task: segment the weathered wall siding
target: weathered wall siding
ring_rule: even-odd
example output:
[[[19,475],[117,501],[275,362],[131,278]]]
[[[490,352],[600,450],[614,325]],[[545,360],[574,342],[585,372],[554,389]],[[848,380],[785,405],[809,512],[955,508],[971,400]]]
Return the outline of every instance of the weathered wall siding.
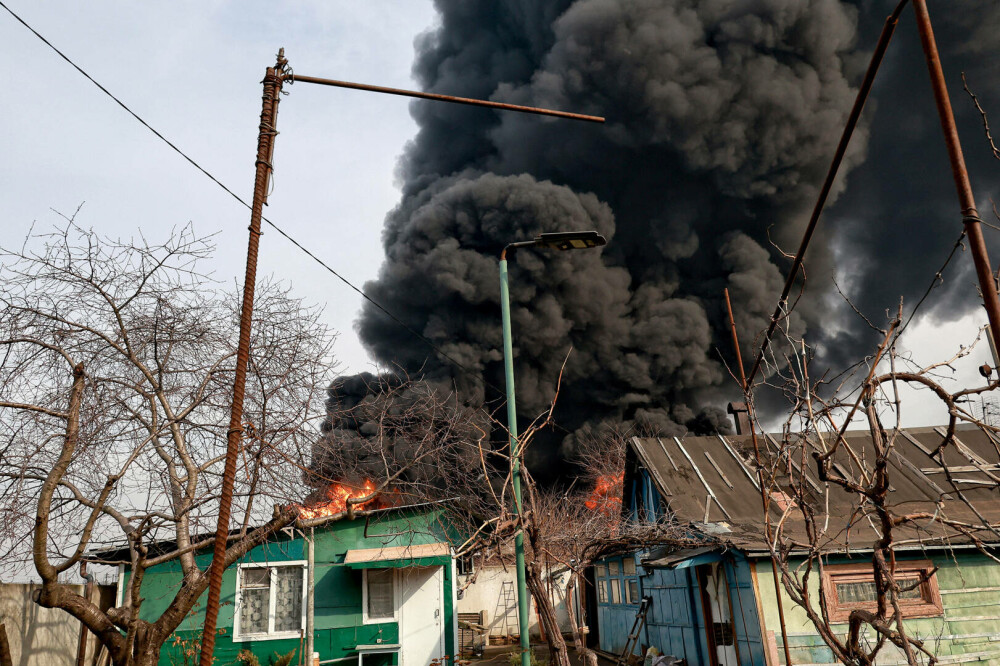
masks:
[[[944,607],[943,617],[909,619],[905,624],[909,634],[926,640],[942,663],[971,663],[1000,665],[1000,565],[984,556],[973,552],[956,551],[950,554],[944,553],[920,554],[918,558],[932,561],[939,569],[936,575]],[[795,665],[833,663],[833,655],[819,637],[803,611],[784,594],[783,598],[792,659]],[[767,630],[775,632],[779,655],[783,651],[770,566],[767,560],[759,560],[756,567],[761,601]],[[880,656],[879,664],[905,663],[905,659],[893,649],[888,649]],[[829,563],[866,562],[863,557],[851,559],[831,559]],[[847,624],[841,624],[834,627],[846,633]],[[811,589],[815,591],[819,580],[815,575]],[[814,597],[818,604],[818,592]]]
[[[14,666],[75,666],[79,639],[80,623],[65,611],[40,607],[31,600],[31,593],[39,585],[31,584],[3,583],[0,587],[0,623],[5,624]],[[89,634],[87,650],[88,664],[92,663],[99,645],[93,634]],[[113,597],[111,589],[94,592],[95,601],[99,593],[105,599],[101,606],[109,606]],[[84,585],[73,585],[72,590],[79,594],[84,594]]]
[[[702,666],[712,662],[712,652],[709,647],[699,574],[709,572],[696,565],[672,569],[637,566],[639,597],[649,597],[652,601],[640,634],[640,645],[655,646],[664,654],[684,659],[691,666]],[[765,645],[762,640],[750,564],[738,554],[731,553],[704,563],[703,567],[714,567],[716,573],[725,572],[725,593],[720,596],[720,601],[731,614],[733,643],[722,650],[731,650],[729,659],[736,659],[744,666],[766,666]],[[639,603],[598,603],[600,649],[620,655],[626,644],[640,607]],[[636,560],[642,561],[646,555],[632,554]],[[598,571],[597,584],[602,580]]]

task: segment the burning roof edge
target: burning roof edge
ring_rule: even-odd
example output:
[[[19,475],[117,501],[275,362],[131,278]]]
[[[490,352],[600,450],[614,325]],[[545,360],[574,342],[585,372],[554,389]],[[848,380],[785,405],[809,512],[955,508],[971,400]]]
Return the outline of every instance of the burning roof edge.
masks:
[[[125,564],[132,564],[129,555],[130,549],[128,545],[123,544],[98,550],[86,552],[80,560],[90,563],[108,565]],[[358,510],[355,515],[355,520],[381,514],[404,511],[446,504],[456,501],[458,498],[453,497],[439,500],[435,500],[405,505],[385,507],[365,510]],[[176,547],[176,539],[163,538],[145,544],[151,555],[155,552],[166,554],[170,553],[169,547]],[[215,532],[206,532],[191,536],[193,542],[208,541],[205,545],[195,550],[195,552],[203,551],[212,548],[210,540],[214,538]],[[295,528],[295,521],[274,533],[275,535],[283,533],[287,535],[286,530]],[[346,517],[313,527],[320,528],[346,520]],[[229,541],[239,535],[242,530],[234,529],[229,532]],[[248,528],[248,532],[261,526]]]

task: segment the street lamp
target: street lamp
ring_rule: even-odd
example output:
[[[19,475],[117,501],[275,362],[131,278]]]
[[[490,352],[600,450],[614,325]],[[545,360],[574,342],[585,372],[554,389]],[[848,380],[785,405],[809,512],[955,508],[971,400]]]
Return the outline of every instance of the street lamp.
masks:
[[[596,231],[543,233],[532,240],[510,243],[501,252],[499,265],[500,275],[503,339],[508,423],[515,515],[521,515],[520,450],[517,438],[517,427],[514,384],[507,259],[507,254],[521,248],[536,247],[562,251],[566,250],[587,249],[606,245],[606,239]],[[522,666],[530,666],[530,643],[528,635],[529,618],[526,585],[523,530],[518,529],[515,537],[518,613]]]

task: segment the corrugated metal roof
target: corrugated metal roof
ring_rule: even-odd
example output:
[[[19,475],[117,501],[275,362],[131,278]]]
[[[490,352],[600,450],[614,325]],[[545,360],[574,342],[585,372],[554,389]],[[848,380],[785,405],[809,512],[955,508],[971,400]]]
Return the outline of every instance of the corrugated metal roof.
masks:
[[[755,458],[750,436],[713,436],[676,438],[633,438],[630,447],[651,478],[675,517],[682,522],[712,524],[714,533],[729,531],[724,540],[747,547],[765,548],[761,498],[756,476]],[[888,507],[898,515],[923,512],[973,524],[1000,522],[1000,455],[1000,442],[984,431],[972,426],[959,428],[955,442],[936,453],[945,436],[944,428],[915,428],[898,431],[889,460],[891,488]],[[859,497],[820,480],[810,453],[821,446],[817,440],[806,442],[801,437],[792,444],[792,455],[777,461],[778,446],[774,436],[757,437],[764,463],[786,470],[784,481],[805,479],[808,501],[818,515],[830,514],[829,528],[820,547],[825,550],[869,549],[878,537],[877,522],[858,510]],[[849,432],[844,436],[851,451],[842,446],[834,457],[834,470],[846,476],[857,477],[872,473],[874,457],[871,437],[867,431]],[[946,537],[950,543],[970,542],[929,519],[921,524],[897,528],[896,544],[940,545]],[[783,526],[785,536],[806,543],[805,526],[800,510],[791,510]],[[772,525],[781,518],[786,503],[780,493],[773,493],[769,511]],[[1000,543],[1000,536],[982,529],[977,536],[986,543]]]

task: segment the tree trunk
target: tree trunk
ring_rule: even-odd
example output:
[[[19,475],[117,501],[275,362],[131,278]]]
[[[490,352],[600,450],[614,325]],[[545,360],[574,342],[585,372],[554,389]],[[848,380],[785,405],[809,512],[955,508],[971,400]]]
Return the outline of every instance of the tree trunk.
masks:
[[[526,580],[528,588],[536,603],[536,612],[540,623],[543,628],[551,659],[556,666],[570,666],[567,648],[559,627],[554,606],[546,593],[546,589],[535,563],[531,563],[526,568]]]
[[[124,660],[112,662],[114,666],[157,666],[160,659],[160,654],[166,639],[160,639],[157,632],[151,630],[151,628],[141,623],[136,633],[131,651],[124,654]]]
[[[583,639],[578,621],[576,616],[575,603],[574,604],[577,574],[571,571],[569,580],[566,587],[564,598],[574,643],[574,649],[578,654],[583,648]]]

